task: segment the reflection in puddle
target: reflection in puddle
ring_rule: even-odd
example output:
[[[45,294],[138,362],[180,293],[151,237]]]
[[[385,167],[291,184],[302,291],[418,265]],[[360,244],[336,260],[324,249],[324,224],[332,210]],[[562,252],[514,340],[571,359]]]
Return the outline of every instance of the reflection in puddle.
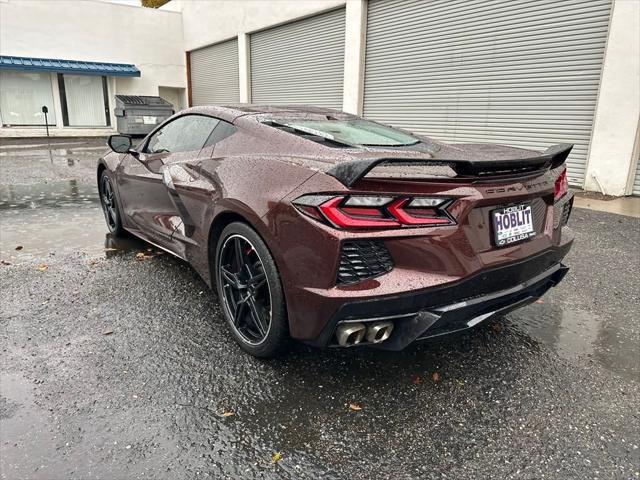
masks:
[[[519,325],[546,343],[554,345],[560,354],[568,358],[584,355],[593,355],[599,327],[595,316],[586,311],[573,309],[563,310],[557,305],[543,305],[537,304],[511,316],[518,316]]]
[[[585,310],[573,307],[569,308],[555,302],[540,304],[533,304],[509,314],[509,318],[514,321],[514,326],[537,340],[550,346],[562,356],[570,360],[585,359],[597,362],[609,370],[632,379],[640,379],[640,371],[638,345],[634,339],[622,334],[615,325],[611,325],[598,315]]]
[[[79,183],[73,180],[42,184],[0,186],[0,258],[11,262],[22,259],[30,259],[49,254],[83,252],[95,255],[105,250],[114,248],[118,251],[109,250],[110,255],[117,253],[145,248],[145,243],[135,239],[115,240],[109,235],[99,201],[96,186]],[[16,250],[19,245],[22,249]]]
[[[56,470],[63,467],[62,461],[57,460],[60,456],[57,451],[57,444],[51,420],[46,412],[36,406],[33,397],[33,385],[21,375],[2,372],[0,376],[0,382],[2,386],[0,397],[0,428],[4,439],[0,444],[0,470],[3,474],[2,478],[51,478],[51,469],[54,465]],[[33,456],[39,456],[40,462],[35,472],[31,460]]]
[[[105,235],[104,242],[104,249],[106,257],[110,258],[130,252],[138,252],[142,250],[150,248],[151,245],[138,238],[133,236],[120,237],[116,237],[110,233]]]
[[[82,206],[84,205],[99,204],[96,186],[79,183],[75,180],[70,180],[33,185],[0,185],[0,210],[25,209],[32,209],[46,207]]]

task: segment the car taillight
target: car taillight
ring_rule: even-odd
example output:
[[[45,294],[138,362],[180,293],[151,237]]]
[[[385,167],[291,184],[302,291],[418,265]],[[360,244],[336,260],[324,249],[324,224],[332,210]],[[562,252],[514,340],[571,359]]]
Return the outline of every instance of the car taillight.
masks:
[[[375,196],[355,195],[349,196],[327,195],[306,195],[294,200],[293,204],[303,213],[315,219],[339,228],[347,229],[390,228],[451,225],[455,223],[446,210],[447,206],[451,204],[452,200],[445,198],[396,196]]]
[[[554,201],[556,201],[564,196],[568,192],[569,186],[568,187],[567,171],[565,167],[556,180],[554,188]]]

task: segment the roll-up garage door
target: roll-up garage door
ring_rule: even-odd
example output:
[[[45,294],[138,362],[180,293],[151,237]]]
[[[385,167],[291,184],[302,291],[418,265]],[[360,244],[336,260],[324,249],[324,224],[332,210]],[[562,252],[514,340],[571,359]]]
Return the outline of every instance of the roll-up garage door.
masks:
[[[541,150],[555,143],[574,143],[575,147],[568,161],[570,183],[582,187],[608,28],[612,0],[488,0],[478,1],[370,0],[368,8],[364,103],[364,116],[449,142],[465,143],[478,142],[500,143]]]
[[[640,196],[640,158],[638,158],[637,161],[636,171],[635,174],[634,181],[632,189],[632,194]]]
[[[238,49],[237,38],[190,52],[191,97],[193,106],[232,103],[239,103],[239,82]]]
[[[251,78],[252,102],[260,104],[302,104],[342,109],[345,37],[345,8],[333,11],[297,21],[252,34],[250,38],[251,58]]]

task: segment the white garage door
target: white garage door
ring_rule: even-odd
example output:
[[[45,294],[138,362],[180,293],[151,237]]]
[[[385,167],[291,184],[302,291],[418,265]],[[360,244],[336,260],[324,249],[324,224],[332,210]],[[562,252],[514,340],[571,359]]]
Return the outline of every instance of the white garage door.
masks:
[[[232,103],[239,103],[239,83],[238,50],[237,38],[190,52],[191,97],[193,106]]]
[[[329,12],[252,34],[250,38],[251,58],[251,76],[252,102],[260,104],[302,104],[342,109],[345,36],[345,8]]]
[[[637,158],[637,163],[634,181],[632,190],[632,194],[640,196],[640,158]]]
[[[568,161],[570,183],[582,186],[609,21],[611,0],[488,0],[478,1],[370,0],[368,10],[364,103],[365,116],[450,142],[492,142],[539,149],[558,143],[574,143],[575,147]]]

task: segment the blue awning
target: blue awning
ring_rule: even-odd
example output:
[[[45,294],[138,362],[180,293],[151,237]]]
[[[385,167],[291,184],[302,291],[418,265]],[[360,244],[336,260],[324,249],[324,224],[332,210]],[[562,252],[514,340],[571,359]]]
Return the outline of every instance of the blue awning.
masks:
[[[125,64],[83,61],[24,57],[10,56],[0,56],[0,69],[22,70],[35,71],[46,71],[62,73],[72,73],[92,75],[119,76],[128,76],[139,77],[141,74],[139,69],[133,64]]]

